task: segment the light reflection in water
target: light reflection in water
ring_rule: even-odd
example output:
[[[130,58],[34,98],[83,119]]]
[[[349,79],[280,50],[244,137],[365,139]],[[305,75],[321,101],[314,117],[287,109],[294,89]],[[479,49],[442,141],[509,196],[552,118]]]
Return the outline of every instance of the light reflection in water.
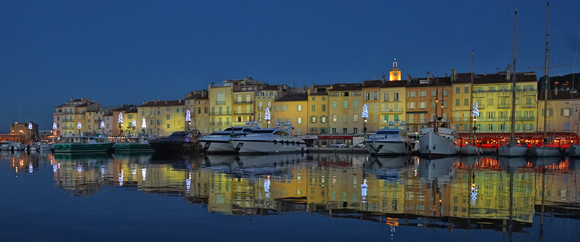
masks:
[[[187,157],[187,159],[115,154],[115,156],[85,157],[81,156],[57,155],[53,159],[45,159],[51,165],[55,184],[73,195],[86,195],[97,194],[105,187],[131,187],[149,193],[171,194],[184,197],[187,202],[207,206],[207,210],[230,215],[264,215],[285,212],[302,211],[338,218],[359,218],[363,220],[383,222],[391,226],[391,237],[399,225],[422,227],[446,227],[450,229],[492,229],[507,234],[515,232],[523,233],[532,226],[534,214],[539,211],[538,206],[544,206],[544,211],[575,213],[565,209],[579,206],[578,185],[580,180],[576,171],[580,166],[577,160],[540,159],[481,157],[468,157],[428,160],[415,157],[371,157],[360,155],[317,154],[311,155],[231,156]],[[16,174],[25,170],[31,173],[39,167],[39,159],[23,155],[16,163],[14,159],[9,159]]]

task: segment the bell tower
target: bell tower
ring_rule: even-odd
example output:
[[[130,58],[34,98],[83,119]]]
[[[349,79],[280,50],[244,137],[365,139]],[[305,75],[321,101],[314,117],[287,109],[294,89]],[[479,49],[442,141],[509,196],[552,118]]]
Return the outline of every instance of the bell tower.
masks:
[[[400,81],[401,79],[401,72],[399,68],[398,67],[397,62],[395,57],[393,64],[393,67],[389,73],[389,81]]]

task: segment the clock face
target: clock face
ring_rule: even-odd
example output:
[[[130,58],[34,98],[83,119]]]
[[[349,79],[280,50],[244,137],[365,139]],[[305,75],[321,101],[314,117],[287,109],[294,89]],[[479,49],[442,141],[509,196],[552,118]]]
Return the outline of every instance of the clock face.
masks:
[[[394,75],[395,76],[397,76],[399,74],[395,72]]]

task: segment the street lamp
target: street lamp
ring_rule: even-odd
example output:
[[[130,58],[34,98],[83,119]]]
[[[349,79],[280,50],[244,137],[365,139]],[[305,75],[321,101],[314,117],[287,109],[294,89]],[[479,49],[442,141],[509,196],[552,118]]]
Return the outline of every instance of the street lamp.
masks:
[[[20,142],[24,142],[22,140],[23,130],[19,130],[20,136]]]
[[[473,116],[473,122],[474,122],[473,126],[474,124],[473,129],[474,133],[473,142],[473,146],[476,146],[475,141],[476,143],[476,132],[477,128],[476,123],[476,117],[478,116]]]

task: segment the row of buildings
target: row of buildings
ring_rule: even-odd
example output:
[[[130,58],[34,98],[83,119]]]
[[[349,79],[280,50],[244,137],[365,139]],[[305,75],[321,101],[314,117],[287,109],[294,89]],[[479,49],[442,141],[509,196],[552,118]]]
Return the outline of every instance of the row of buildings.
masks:
[[[271,127],[278,122],[292,122],[295,135],[308,136],[333,135],[346,135],[355,136],[392,126],[399,126],[405,121],[409,134],[414,134],[430,120],[437,116],[452,122],[459,133],[466,136],[475,125],[479,137],[496,136],[510,132],[512,99],[512,77],[517,79],[516,95],[515,132],[519,135],[532,135],[546,130],[575,136],[578,132],[578,107],[580,99],[573,99],[574,92],[567,90],[552,90],[548,96],[547,124],[543,122],[545,104],[542,90],[538,90],[538,80],[535,72],[510,73],[509,66],[505,71],[492,74],[475,74],[471,85],[471,73],[458,73],[454,70],[446,77],[432,77],[414,78],[409,75],[402,80],[400,70],[394,61],[388,80],[384,77],[380,80],[367,80],[354,83],[314,84],[309,87],[291,87],[287,85],[271,85],[257,81],[251,77],[209,84],[208,89],[193,91],[176,100],[159,100],[145,101],[141,104],[126,105],[107,108],[88,98],[71,99],[65,103],[55,107],[53,118],[56,125],[56,135],[77,135],[88,132],[98,132],[113,136],[140,133],[149,133],[165,136],[179,130],[198,129],[204,135],[233,126],[244,126],[250,120],[262,128]],[[470,126],[472,102],[477,102],[479,111],[474,123]],[[368,107],[368,118],[362,118],[363,104]],[[264,119],[267,107],[270,111],[271,120]],[[186,114],[189,110],[192,121],[186,122]],[[106,125],[100,129],[101,120]],[[124,118],[120,123],[119,115]]]

